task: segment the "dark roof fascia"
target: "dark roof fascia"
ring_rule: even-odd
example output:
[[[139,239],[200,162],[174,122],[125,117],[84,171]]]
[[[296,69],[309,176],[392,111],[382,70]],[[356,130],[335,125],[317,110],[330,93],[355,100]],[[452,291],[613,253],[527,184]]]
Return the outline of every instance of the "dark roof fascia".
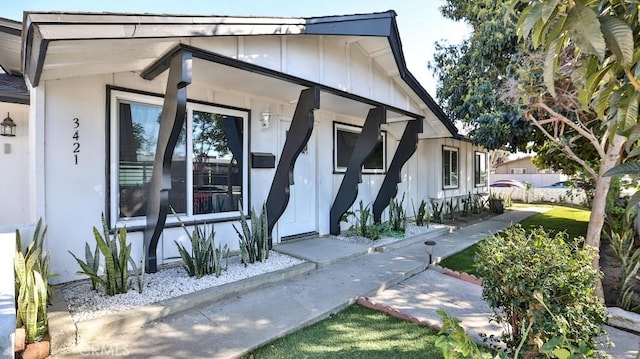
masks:
[[[8,94],[0,92],[0,102],[7,103],[11,103],[29,105],[30,103],[30,99],[28,95],[24,95]]]
[[[250,63],[184,44],[178,44],[153,63],[143,70],[140,75],[144,79],[151,80],[163,72],[168,69],[172,57],[182,51],[187,51],[191,52],[193,57],[239,69],[261,75],[277,79],[305,87],[318,87],[321,91],[376,107],[383,107],[390,111],[409,117],[422,120],[424,116],[392,106],[361,96],[318,83],[292,75]]]
[[[388,36],[389,32],[386,30],[391,26],[391,22],[396,14],[394,11],[390,10],[386,12],[366,14],[320,17],[310,18],[306,18],[306,27],[305,34],[329,35],[370,36]]]
[[[440,107],[433,99],[408,69],[403,54],[401,42],[396,20],[396,14],[392,9],[386,12],[360,15],[352,15],[312,18],[307,19],[306,33],[322,35],[383,36],[387,37],[401,77],[407,84],[425,103],[429,108],[436,115],[453,136],[458,133],[458,129]]]
[[[0,74],[0,102],[16,103],[23,104],[29,104],[30,100],[30,96],[22,75],[13,75],[4,73],[6,74]]]
[[[22,32],[21,27],[21,23],[16,21],[4,18],[0,18],[0,32],[6,33],[12,35],[19,37],[21,37]],[[6,23],[10,23],[15,25],[14,27],[10,26],[7,26]]]
[[[397,63],[401,77],[409,86],[427,105],[441,121],[449,131],[454,136],[458,133],[458,129],[448,116],[444,112],[441,107],[437,104],[425,89],[408,69],[403,55],[402,46],[395,17],[393,17],[390,29],[389,40],[392,51]]]

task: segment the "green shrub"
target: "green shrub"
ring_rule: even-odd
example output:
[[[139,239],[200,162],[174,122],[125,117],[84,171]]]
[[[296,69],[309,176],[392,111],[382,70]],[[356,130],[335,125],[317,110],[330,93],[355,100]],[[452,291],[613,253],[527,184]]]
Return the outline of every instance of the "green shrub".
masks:
[[[85,246],[85,251],[86,261],[82,261],[70,251],[69,252],[79,264],[81,270],[75,273],[85,275],[91,279],[95,290],[102,286],[106,294],[111,296],[128,292],[129,286],[129,279],[132,273],[137,277],[138,290],[142,294],[143,286],[142,273],[139,272],[134,261],[131,256],[131,244],[127,242],[126,238],[127,234],[125,228],[115,228],[114,233],[112,238],[109,237],[109,231],[103,214],[102,216],[103,234],[101,234],[97,228],[93,226],[93,233],[96,244],[96,248],[95,255],[92,255],[88,242]],[[105,259],[104,273],[102,276],[98,271],[100,264],[100,252]],[[128,269],[131,264],[132,270]]]
[[[604,232],[605,237],[606,237],[613,252],[620,265],[620,269],[621,287],[617,305],[626,310],[640,313],[640,298],[636,292],[634,287],[635,277],[640,269],[640,247],[634,246],[635,232],[631,218],[625,216],[619,225],[617,230],[613,230],[608,234]]]
[[[238,230],[234,223],[233,227],[239,237],[239,244],[242,262],[246,265],[257,261],[262,262],[266,261],[269,257],[268,228],[267,214],[266,207],[266,203],[263,202],[261,214],[258,216],[252,207],[250,212],[251,218],[251,227],[249,227],[248,220],[244,214],[240,202],[238,205],[240,214],[242,233]]]
[[[405,195],[403,194],[402,198],[399,202],[394,198],[390,200],[389,209],[389,221],[391,228],[395,231],[404,232],[406,228],[407,219],[406,212],[403,207]]]
[[[28,343],[42,340],[48,329],[48,305],[53,294],[52,289],[47,280],[55,275],[49,274],[49,255],[44,250],[44,241],[47,227],[42,228],[42,220],[40,219],[36,226],[32,240],[24,253],[22,249],[22,237],[20,232],[16,229],[16,251],[14,259],[15,290],[16,306],[16,327],[24,326]]]
[[[503,340],[509,348],[515,348],[523,337],[521,323],[531,323],[531,340],[546,342],[556,337],[565,337],[568,345],[576,345],[582,343],[592,349],[596,345],[594,337],[600,334],[600,326],[605,323],[605,313],[603,303],[596,295],[596,281],[601,274],[591,267],[592,259],[598,255],[596,249],[586,245],[581,237],[569,240],[563,231],[550,237],[542,228],[533,228],[529,234],[517,223],[499,234],[491,237],[480,243],[476,256],[477,272],[483,279],[483,297],[494,311],[493,319],[504,327]],[[536,296],[545,298],[546,308],[536,300]]]
[[[373,219],[369,205],[365,206],[362,200],[359,201],[359,209],[355,211],[347,211],[342,217],[341,222],[349,222],[349,218],[353,217],[354,219],[349,229],[354,235],[368,238],[372,240],[377,240],[381,238],[381,234],[387,230],[382,224],[376,223],[372,223]]]

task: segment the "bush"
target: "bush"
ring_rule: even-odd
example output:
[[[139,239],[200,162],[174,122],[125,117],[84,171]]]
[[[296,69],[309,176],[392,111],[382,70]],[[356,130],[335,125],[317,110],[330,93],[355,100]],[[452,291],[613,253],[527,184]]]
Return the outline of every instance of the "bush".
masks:
[[[504,327],[503,340],[508,348],[515,349],[522,338],[522,323],[530,323],[531,327],[528,338],[526,350],[536,351],[535,342],[549,342],[552,338],[565,337],[568,345],[586,344],[590,348],[594,348],[596,343],[594,338],[601,333],[600,328],[605,322],[605,309],[602,302],[596,295],[596,281],[601,274],[591,267],[592,259],[597,256],[597,250],[584,244],[583,238],[567,239],[566,233],[561,232],[551,236],[540,227],[527,232],[518,224],[510,227],[500,234],[491,237],[480,243],[476,256],[477,272],[483,279],[483,297],[494,311],[493,319]],[[545,298],[546,309],[536,298]]]

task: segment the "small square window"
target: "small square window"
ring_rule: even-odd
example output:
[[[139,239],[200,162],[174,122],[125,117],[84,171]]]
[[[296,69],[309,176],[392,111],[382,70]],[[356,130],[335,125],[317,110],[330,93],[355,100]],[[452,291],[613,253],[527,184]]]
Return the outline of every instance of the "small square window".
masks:
[[[360,127],[334,123],[334,172],[339,173],[345,172],[348,166],[358,138],[362,130]],[[378,144],[369,158],[365,162],[363,166],[363,173],[376,174],[386,172],[386,133],[382,131]]]

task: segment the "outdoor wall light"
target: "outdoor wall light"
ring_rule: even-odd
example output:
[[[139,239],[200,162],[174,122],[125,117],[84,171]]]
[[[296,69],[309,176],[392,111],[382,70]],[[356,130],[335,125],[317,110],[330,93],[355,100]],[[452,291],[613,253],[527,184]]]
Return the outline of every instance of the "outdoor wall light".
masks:
[[[261,129],[264,130],[268,129],[270,127],[272,118],[272,114],[269,110],[268,105],[267,108],[262,114],[261,123]]]
[[[436,244],[436,242],[432,240],[429,240],[424,242],[424,243],[427,247],[428,259],[427,267],[432,264],[432,261],[433,251]]]
[[[10,118],[9,114],[9,112],[7,116],[0,124],[0,135],[13,137],[16,133],[16,125],[14,121]]]

